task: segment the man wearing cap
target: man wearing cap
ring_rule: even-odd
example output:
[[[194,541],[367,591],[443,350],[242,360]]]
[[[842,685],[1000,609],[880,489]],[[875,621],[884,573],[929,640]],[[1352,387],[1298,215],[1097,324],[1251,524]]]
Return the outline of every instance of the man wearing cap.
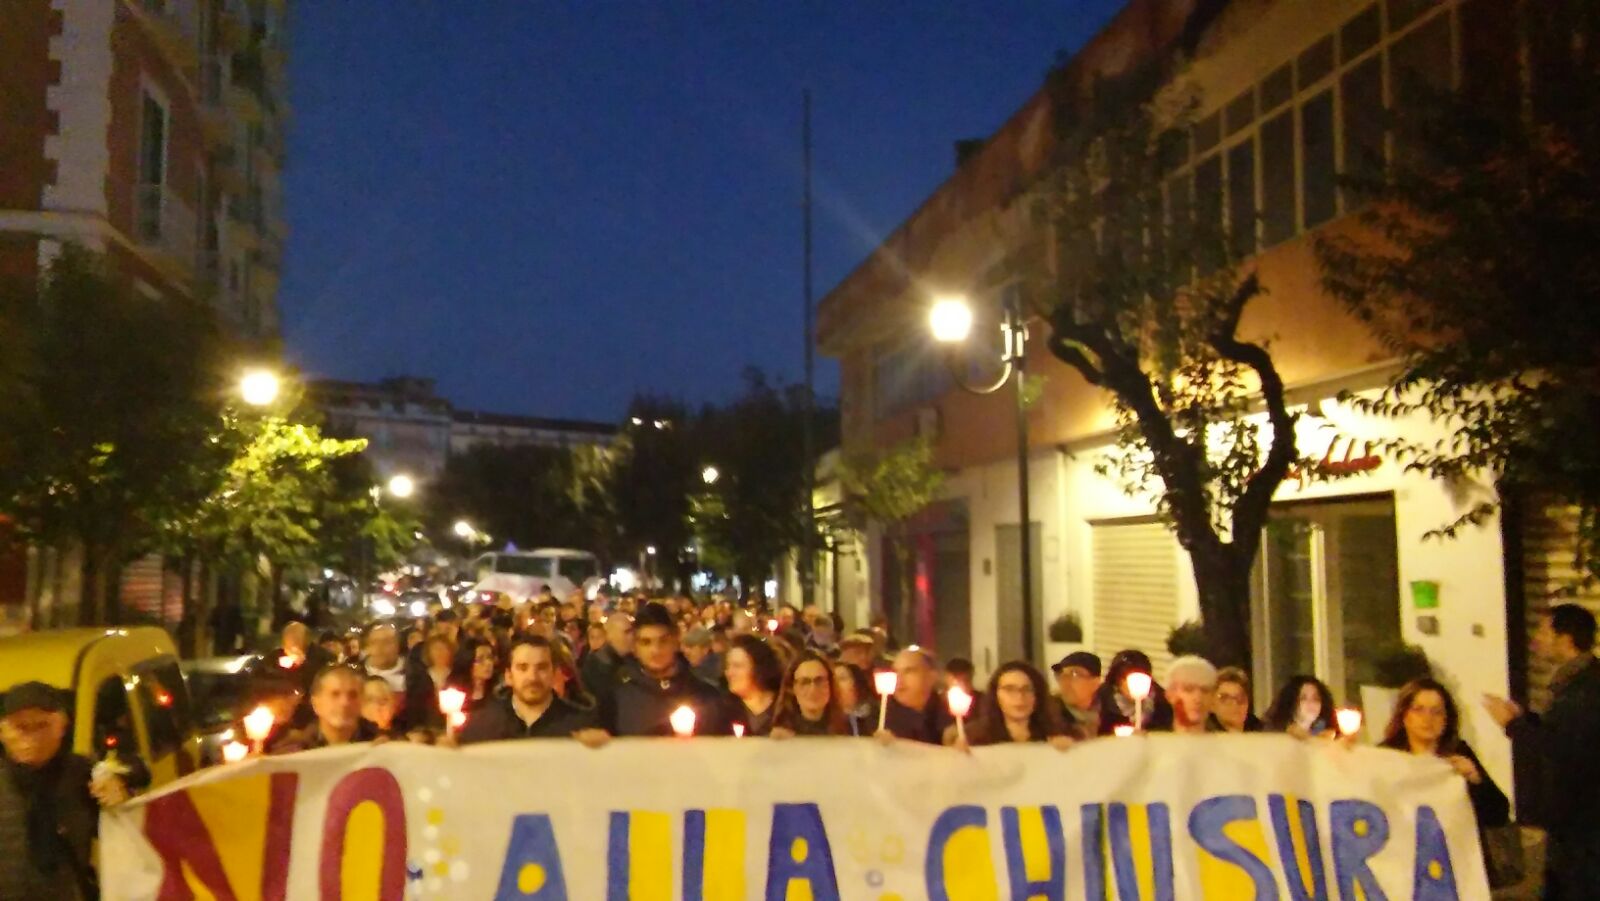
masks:
[[[876,641],[869,632],[858,631],[844,637],[839,644],[839,662],[851,664],[869,673],[877,667],[876,652]]]
[[[682,652],[696,675],[705,681],[714,685],[721,685],[723,678],[723,656],[713,650],[713,636],[711,630],[703,627],[697,627],[687,631],[681,640]]]
[[[119,804],[130,796],[126,782],[113,772],[96,773],[91,761],[70,751],[64,743],[68,725],[65,696],[55,688],[37,681],[16,685],[6,693],[0,723],[0,741],[5,753],[0,779],[0,898],[88,900],[98,897],[98,885],[91,861],[91,848],[97,829],[100,806]]]
[[[1086,737],[1098,734],[1099,719],[1095,696],[1102,682],[1102,664],[1097,655],[1087,651],[1078,651],[1067,655],[1052,666],[1060,693],[1059,700],[1063,722],[1076,725]]]

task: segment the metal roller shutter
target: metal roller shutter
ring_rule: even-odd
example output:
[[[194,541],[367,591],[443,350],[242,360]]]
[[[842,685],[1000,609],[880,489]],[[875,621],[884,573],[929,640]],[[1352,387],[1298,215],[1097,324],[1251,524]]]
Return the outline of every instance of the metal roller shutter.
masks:
[[[1543,612],[1556,603],[1575,602],[1600,615],[1600,587],[1592,586],[1572,597],[1555,597],[1574,583],[1579,575],[1575,567],[1575,541],[1578,519],[1577,508],[1530,501],[1524,521],[1523,551],[1526,622],[1529,636],[1536,631]],[[1549,683],[1553,670],[1550,664],[1524,649],[1527,654],[1529,699],[1534,709],[1543,711],[1549,703]]]
[[[1158,675],[1164,672],[1171,658],[1165,643],[1177,617],[1178,547],[1173,535],[1159,522],[1101,523],[1092,526],[1094,602],[1094,648],[1106,662],[1118,651],[1136,648],[1148,654]]]

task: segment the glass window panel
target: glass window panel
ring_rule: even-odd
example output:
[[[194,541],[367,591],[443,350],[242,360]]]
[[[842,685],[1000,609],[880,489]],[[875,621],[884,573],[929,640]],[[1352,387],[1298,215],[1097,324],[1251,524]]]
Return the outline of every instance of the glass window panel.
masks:
[[[1381,25],[1378,7],[1374,4],[1348,21],[1340,30],[1340,62],[1345,65],[1376,45],[1380,35]]]
[[[1199,155],[1214,148],[1220,141],[1220,121],[1219,114],[1215,113],[1194,124],[1193,133],[1194,152]]]
[[[1297,61],[1299,90],[1304,90],[1330,73],[1334,64],[1333,38],[1328,36],[1301,53]]]
[[[1374,56],[1358,66],[1346,72],[1341,79],[1341,109],[1343,132],[1343,173],[1360,177],[1371,177],[1381,174],[1384,164],[1384,143],[1385,131],[1381,57]],[[1350,204],[1351,198],[1347,195],[1346,202]]]
[[[1431,9],[1439,8],[1443,5],[1437,0],[1389,0],[1388,25],[1391,33],[1401,30]]]
[[[1420,89],[1422,99],[1429,93],[1448,90],[1453,86],[1452,39],[1449,16],[1440,16],[1406,35],[1393,45],[1389,57],[1397,96],[1403,104]]]
[[[1293,236],[1295,232],[1295,189],[1294,122],[1292,111],[1286,110],[1263,124],[1260,134],[1262,179],[1262,241],[1264,247],[1272,246]]]
[[[1293,64],[1285,64],[1275,71],[1261,84],[1260,95],[1260,109],[1264,114],[1291,100],[1293,91]]]
[[[1388,513],[1357,511],[1334,505],[1335,518],[1330,522],[1328,556],[1329,605],[1338,613],[1339,632],[1335,652],[1343,654],[1345,699],[1360,698],[1360,685],[1374,683],[1377,677],[1376,652],[1401,642],[1400,604],[1395,522],[1391,500]]]
[[[1214,246],[1222,233],[1223,191],[1222,161],[1220,155],[1213,155],[1197,164],[1194,175],[1194,203],[1195,219],[1192,234],[1197,252]],[[1197,259],[1197,263],[1203,272],[1211,272],[1219,261],[1210,259]],[[1215,254],[1202,254],[1209,257]]]
[[[1255,148],[1253,140],[1247,140],[1227,151],[1229,194],[1229,225],[1230,249],[1236,258],[1243,258],[1253,253],[1256,248]]]
[[[1336,212],[1336,187],[1337,183],[1335,153],[1333,96],[1331,90],[1323,92],[1305,103],[1300,110],[1300,122],[1302,154],[1302,191],[1305,229],[1313,228],[1333,218]]]
[[[1255,101],[1254,88],[1252,87],[1229,103],[1224,110],[1225,128],[1227,135],[1231,136],[1246,128],[1254,122],[1255,116]]]

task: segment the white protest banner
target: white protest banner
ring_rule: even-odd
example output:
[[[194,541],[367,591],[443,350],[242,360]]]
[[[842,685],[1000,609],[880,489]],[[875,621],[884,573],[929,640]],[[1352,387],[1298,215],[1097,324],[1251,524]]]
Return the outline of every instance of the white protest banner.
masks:
[[[1088,741],[1064,752],[1040,745],[981,748],[972,754],[905,743],[886,748],[868,740],[624,739],[596,751],[562,740],[496,743],[456,751],[397,743],[331,749],[212,768],[103,816],[101,844],[105,898],[264,901],[400,898],[686,901],[869,899],[873,901],[1039,899],[1355,901],[1487,899],[1477,831],[1462,779],[1440,760],[1277,735],[1153,736]]]

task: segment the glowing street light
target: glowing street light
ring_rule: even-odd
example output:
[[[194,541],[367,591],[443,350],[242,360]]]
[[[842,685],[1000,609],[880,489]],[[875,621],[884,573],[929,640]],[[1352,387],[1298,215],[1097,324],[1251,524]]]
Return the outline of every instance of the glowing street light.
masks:
[[[971,308],[964,298],[956,297],[944,297],[936,300],[930,309],[929,320],[935,340],[941,343],[954,344],[966,341],[972,331],[973,315]]]
[[[716,466],[708,465],[702,471],[702,479],[705,484],[712,485],[716,483],[720,477],[720,472]]]
[[[470,539],[477,533],[472,525],[465,520],[460,520],[454,523],[453,530],[456,535],[464,539]]]
[[[415,491],[415,482],[410,476],[402,473],[397,474],[390,478],[387,484],[387,491],[391,496],[402,499],[411,497]]]
[[[275,402],[279,395],[282,381],[275,373],[265,369],[252,369],[245,373],[239,383],[239,393],[246,404],[257,407],[266,407]]]

